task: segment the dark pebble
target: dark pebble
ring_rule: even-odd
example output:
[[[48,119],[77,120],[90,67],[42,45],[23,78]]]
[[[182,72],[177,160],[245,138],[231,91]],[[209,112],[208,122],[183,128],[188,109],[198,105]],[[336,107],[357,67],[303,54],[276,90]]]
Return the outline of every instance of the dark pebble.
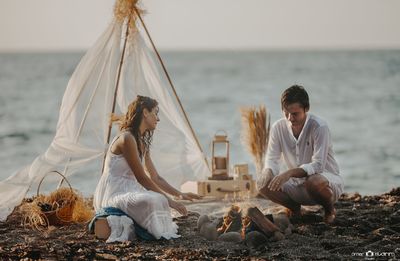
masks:
[[[261,246],[266,244],[268,242],[268,238],[263,234],[257,231],[253,231],[246,234],[245,241],[246,246],[253,248],[257,248]]]

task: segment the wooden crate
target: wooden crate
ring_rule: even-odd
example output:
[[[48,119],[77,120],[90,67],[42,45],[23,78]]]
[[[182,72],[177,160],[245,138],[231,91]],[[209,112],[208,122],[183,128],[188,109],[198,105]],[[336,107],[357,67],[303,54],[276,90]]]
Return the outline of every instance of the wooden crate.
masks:
[[[94,232],[96,237],[100,239],[108,239],[111,233],[111,228],[110,228],[106,217],[100,217],[95,221],[94,228]]]
[[[197,181],[198,194],[202,196],[210,196],[219,198],[223,198],[227,196],[230,197],[255,197],[257,194],[256,185],[254,180],[209,180],[205,181]]]

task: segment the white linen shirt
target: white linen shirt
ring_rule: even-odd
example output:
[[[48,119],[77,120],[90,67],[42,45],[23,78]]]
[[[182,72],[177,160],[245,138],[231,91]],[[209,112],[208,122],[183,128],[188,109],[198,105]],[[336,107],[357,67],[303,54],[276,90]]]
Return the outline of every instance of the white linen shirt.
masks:
[[[267,153],[265,160],[265,166],[264,170],[271,169],[274,175],[278,175],[282,156],[289,170],[290,169],[301,167],[308,175],[319,174],[325,172],[329,172],[333,174],[339,175],[339,168],[334,156],[332,145],[330,132],[326,122],[313,114],[307,113],[306,122],[297,140],[293,134],[290,121],[285,118],[283,118],[274,123],[271,129]]]

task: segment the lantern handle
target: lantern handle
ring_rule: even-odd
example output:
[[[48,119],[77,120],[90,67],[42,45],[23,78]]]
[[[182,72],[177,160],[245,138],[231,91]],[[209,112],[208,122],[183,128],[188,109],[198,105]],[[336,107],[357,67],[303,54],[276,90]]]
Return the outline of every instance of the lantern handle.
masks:
[[[227,132],[225,130],[221,129],[217,130],[214,136],[221,136],[217,134],[219,134],[220,133],[222,132],[226,135],[224,136],[228,136]]]
[[[219,130],[215,133],[214,138],[213,142],[214,141],[215,142],[228,142],[227,139],[227,132],[224,130]],[[223,132],[223,134],[222,135],[219,133]]]

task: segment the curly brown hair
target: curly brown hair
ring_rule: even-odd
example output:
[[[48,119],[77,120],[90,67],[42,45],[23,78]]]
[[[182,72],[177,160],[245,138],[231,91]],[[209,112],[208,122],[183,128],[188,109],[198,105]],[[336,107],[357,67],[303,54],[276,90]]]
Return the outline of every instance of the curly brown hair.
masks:
[[[120,117],[115,117],[114,121],[118,120],[119,126],[120,131],[127,130],[131,132],[134,137],[136,141],[139,154],[140,158],[143,158],[144,154],[150,149],[151,141],[152,143],[153,130],[147,130],[141,136],[139,128],[143,118],[143,110],[146,109],[151,112],[155,108],[158,106],[158,102],[156,100],[149,97],[137,95],[137,97],[128,107],[127,113]],[[144,151],[142,151],[142,143],[144,147]]]

